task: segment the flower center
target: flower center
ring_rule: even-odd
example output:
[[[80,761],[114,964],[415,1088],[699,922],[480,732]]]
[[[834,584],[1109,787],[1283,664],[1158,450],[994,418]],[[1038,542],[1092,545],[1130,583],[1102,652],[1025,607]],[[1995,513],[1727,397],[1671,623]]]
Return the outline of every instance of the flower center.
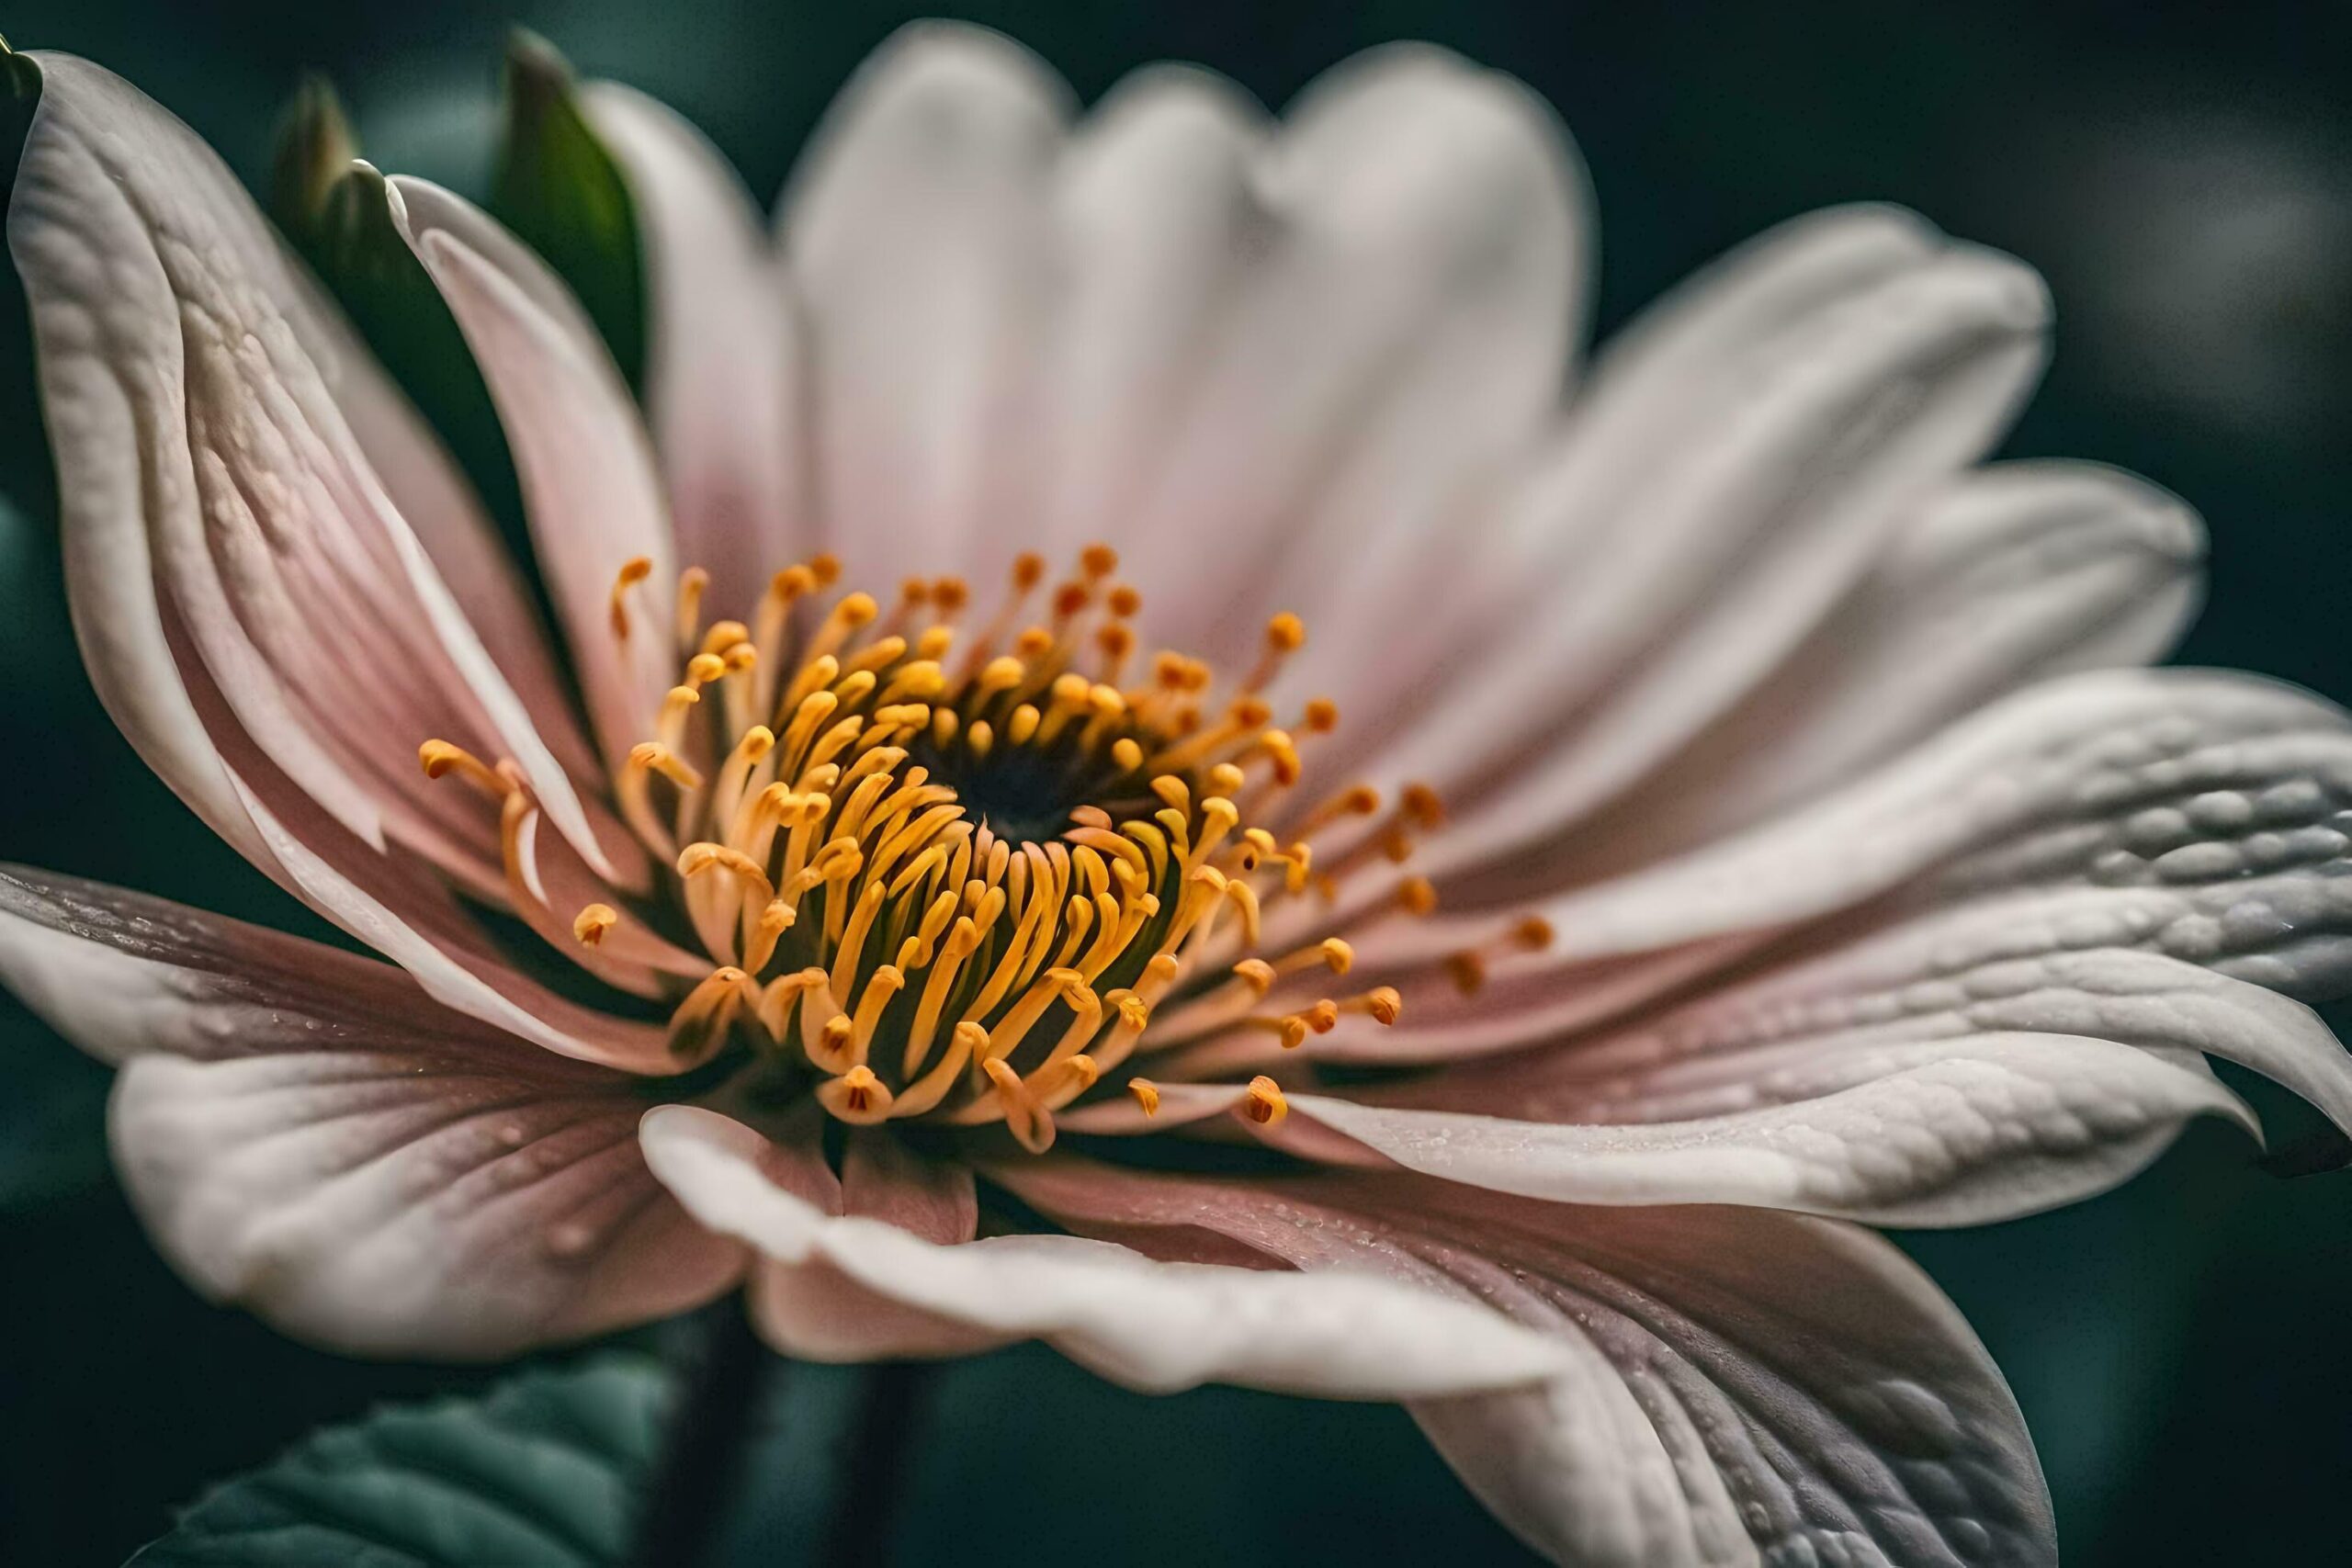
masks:
[[[1159,1110],[1159,1086],[1134,1074],[1139,1054],[1248,1030],[1294,1046],[1353,1013],[1392,1023],[1402,999],[1385,985],[1272,1010],[1258,1006],[1278,986],[1295,995],[1308,975],[1347,976],[1354,948],[1334,933],[1261,956],[1268,901],[1334,898],[1340,880],[1409,856],[1413,833],[1439,820],[1435,797],[1416,788],[1382,821],[1377,793],[1359,784],[1298,807],[1302,745],[1335,728],[1337,709],[1318,698],[1283,728],[1262,694],[1306,635],[1295,615],[1273,616],[1256,664],[1224,691],[1205,662],[1164,650],[1136,671],[1137,592],[1114,581],[1116,554],[1096,545],[1027,620],[1046,575],[1038,557],[1020,558],[1000,607],[968,633],[961,625],[970,596],[960,580],[909,580],[888,614],[865,592],[831,593],[839,569],[825,556],[775,574],[752,620],[702,625],[703,572],[683,572],[673,626],[647,612],[648,562],[629,562],[612,590],[612,630],[621,640],[675,635],[681,672],[614,783],[623,818],[675,874],[666,906],[613,897],[568,912],[547,908],[540,878],[517,873],[533,809],[517,773],[428,740],[420,753],[429,773],[458,772],[504,800],[510,887],[537,928],[569,934],[571,955],[609,978],[632,966],[659,971],[681,1060],[734,1042],[806,1076],[825,1110],[852,1124],[918,1117],[967,1125],[1001,1122],[1032,1150],[1052,1142],[1055,1113],[1091,1091],[1123,1087],[1148,1115]],[[1381,909],[1423,915],[1435,902],[1427,881],[1402,874]],[[1283,1114],[1280,1089],[1261,1078],[1240,1107],[1261,1122]],[[1353,840],[1318,865],[1317,838],[1344,824]],[[1173,1009],[1185,1026],[1147,1030]]]

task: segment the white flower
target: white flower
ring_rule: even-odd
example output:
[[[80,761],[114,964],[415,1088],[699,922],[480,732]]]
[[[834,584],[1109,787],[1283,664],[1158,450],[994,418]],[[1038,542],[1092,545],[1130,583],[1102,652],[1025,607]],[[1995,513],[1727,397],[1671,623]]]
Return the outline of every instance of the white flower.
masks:
[[[1144,72],[1083,118],[1039,63],[992,35],[925,27],[889,44],[842,96],[793,186],[774,248],[731,174],[682,121],[620,87],[586,89],[645,235],[650,344],[644,422],[575,299],[529,251],[447,191],[395,178],[387,200],[481,365],[522,480],[556,641],[441,449],[209,151],[138,93],[83,61],[37,56],[44,82],[7,224],[33,312],[77,631],[96,688],[147,760],[224,838],[390,964],[33,870],[0,878],[0,975],[66,1034],[122,1066],[111,1123],[123,1176],[159,1244],[200,1287],[314,1340],[366,1352],[495,1355],[680,1310],[744,1280],[767,1337],[797,1356],[946,1355],[1035,1336],[1139,1389],[1225,1380],[1322,1395],[1405,1399],[1468,1484],[1527,1541],[1563,1563],[2051,1562],[2049,1501],[2012,1399],[1953,1309],[1866,1224],[1971,1224],[2082,1198],[2138,1170],[2197,1112],[2252,1122],[2204,1056],[2254,1066],[2352,1125],[2346,1057],[2301,1003],[2346,975],[2352,731],[2319,701],[2233,673],[2150,672],[2195,599],[2197,524],[2139,479],[2079,463],[1981,464],[2040,369],[2048,306],[2030,271],[1878,208],[1802,218],[1725,259],[1581,367],[1589,222],[1580,171],[1553,118],[1513,83],[1425,49],[1385,50],[1335,70],[1277,125],[1198,72]],[[1272,1145],[1269,1174],[1148,1174],[1119,1160],[1142,1134]],[[481,905],[583,971],[555,988]]]

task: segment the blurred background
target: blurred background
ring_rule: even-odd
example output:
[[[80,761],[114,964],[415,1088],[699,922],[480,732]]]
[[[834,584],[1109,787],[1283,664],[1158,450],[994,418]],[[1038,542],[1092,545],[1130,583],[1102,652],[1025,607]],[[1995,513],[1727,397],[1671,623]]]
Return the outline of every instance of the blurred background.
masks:
[[[1453,0],[1114,0],[944,7],[1028,41],[1091,100],[1131,67],[1161,57],[1205,62],[1278,107],[1323,66],[1374,41],[1425,37],[1523,77],[1561,109],[1591,167],[1601,223],[1601,332],[1724,246],[1808,207],[1868,197],[1915,206],[1951,231],[2018,253],[2050,277],[2058,302],[2057,360],[2008,450],[2099,457],[2185,495],[2211,529],[2211,603],[2182,658],[2266,671],[2352,701],[2352,640],[2340,615],[2352,542],[2352,6],[2233,6],[1978,0],[1968,6]],[[2125,1191],[2059,1214],[1972,1233],[1904,1238],[1965,1310],[2008,1374],[2041,1447],[2069,1564],[2352,1562],[2351,1175],[2278,1179],[2227,1130],[2204,1125]],[[473,1371],[356,1364],[309,1352],[195,1300],[147,1248],[104,1165],[103,1076],[0,998],[0,1562],[115,1563],[210,1482],[260,1463],[319,1423],[484,1381]],[[1147,1402],[1031,1349],[951,1370],[900,1495],[898,1560],[909,1562],[1523,1561],[1393,1409],[1309,1404],[1220,1390]],[[916,10],[850,0],[802,7],[744,0],[464,0],[321,6],[312,0],[14,0],[0,15],[12,43],[93,55],[179,113],[256,186],[266,177],[272,128],[304,68],[333,77],[376,162],[478,190],[485,177],[504,27],[517,21],[548,36],[582,71],[644,86],[697,119],[762,191],[774,191],[829,96],[865,52]],[[0,852],[286,924],[286,905],[154,783],[105,721],[78,668],[62,606],[38,436],[12,384],[0,424],[0,716],[14,761],[0,795]],[[763,1418],[763,1495],[735,1529],[741,1562],[791,1562],[830,1504],[852,1375],[799,1368]],[[2303,1109],[2237,1079],[2288,1147],[2315,1130]]]

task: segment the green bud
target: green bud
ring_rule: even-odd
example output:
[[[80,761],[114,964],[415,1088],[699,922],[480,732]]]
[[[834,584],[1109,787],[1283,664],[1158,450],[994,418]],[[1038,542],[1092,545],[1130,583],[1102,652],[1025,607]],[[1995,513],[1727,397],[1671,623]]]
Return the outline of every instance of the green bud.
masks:
[[[581,108],[574,74],[560,54],[543,39],[518,29],[510,39],[506,64],[503,135],[493,175],[491,208],[495,215],[538,253],[577,294],[630,386],[639,384],[644,361],[644,288],[634,209],[624,178]]]
[[[289,234],[300,235],[317,221],[331,194],[360,152],[334,87],[322,74],[305,74],[278,130],[269,189],[269,208],[274,220]]]

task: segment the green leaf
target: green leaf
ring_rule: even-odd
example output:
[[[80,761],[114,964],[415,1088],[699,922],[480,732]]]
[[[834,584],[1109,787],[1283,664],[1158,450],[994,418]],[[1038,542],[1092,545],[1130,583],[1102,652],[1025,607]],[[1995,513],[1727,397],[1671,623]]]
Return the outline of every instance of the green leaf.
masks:
[[[628,384],[640,386],[645,343],[643,279],[634,209],[623,175],[580,109],[573,72],[550,43],[519,29],[510,39],[506,67],[504,134],[493,176],[491,209],[570,283],[607,344]]]
[[[582,1568],[618,1563],[628,1549],[639,1491],[654,1460],[672,1390],[657,1362],[613,1353],[562,1370],[525,1373],[481,1398],[379,1412],[361,1423],[316,1434],[267,1467],[222,1485],[189,1509],[171,1534],[137,1553],[130,1568]]]

